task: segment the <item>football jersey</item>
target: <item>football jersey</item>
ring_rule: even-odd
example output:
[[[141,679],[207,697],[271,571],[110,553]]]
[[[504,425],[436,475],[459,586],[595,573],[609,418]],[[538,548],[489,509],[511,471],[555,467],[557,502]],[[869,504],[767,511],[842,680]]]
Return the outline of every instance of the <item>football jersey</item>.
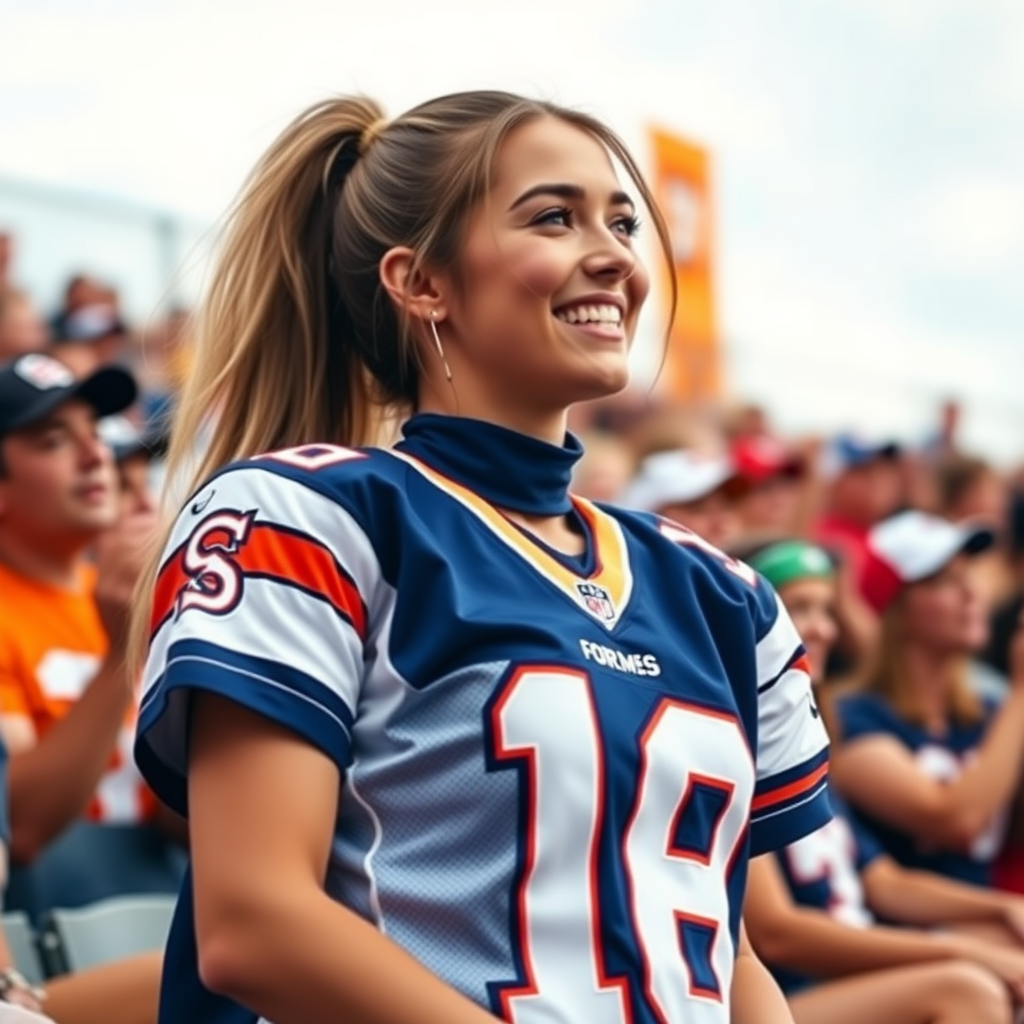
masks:
[[[215,476],[187,502],[170,537],[156,586],[137,758],[160,797],[185,812],[189,693],[197,688],[222,695],[293,730],[335,762],[344,779],[325,890],[376,926],[451,986],[508,1021],[671,1024],[725,1023],[748,854],[783,846],[828,820],[826,737],[812,709],[804,653],[793,627],[769,585],[685,530],[649,515],[599,507],[565,493],[579,446],[557,447],[478,421],[421,414],[405,426],[405,439],[392,452],[311,445],[238,463]],[[252,1024],[256,1015],[203,989],[197,974],[190,879],[186,880],[168,943],[161,1021]],[[562,556],[521,529],[499,510],[567,511],[587,541],[580,558]]]
[[[93,595],[95,587],[95,569],[82,565],[77,588],[69,592],[25,577],[0,564],[0,714],[15,714],[30,718],[41,740],[77,701],[98,671],[107,651],[107,640]],[[133,824],[151,819],[156,805],[132,758],[136,712],[132,701],[107,768],[85,813],[93,821],[114,824]]]
[[[867,905],[860,873],[884,851],[864,825],[851,816],[849,809],[833,790],[828,794],[834,818],[819,829],[798,839],[775,854],[794,903],[826,912],[837,921],[852,927],[868,927],[876,922]],[[793,992],[814,980],[769,963],[769,967],[784,991]]]
[[[882,696],[872,693],[857,693],[844,696],[836,702],[836,712],[844,741],[851,741],[864,736],[879,734],[891,735],[912,753],[922,772],[939,781],[949,781],[957,777],[983,740],[993,709],[992,705],[986,705],[986,716],[983,721],[967,726],[952,723],[945,737],[936,737],[921,726],[903,719]],[[991,866],[1002,844],[1006,828],[1006,813],[996,814],[988,828],[964,851],[941,849],[906,832],[880,821],[855,807],[856,814],[860,816],[888,854],[907,867],[924,869],[976,885],[990,885]]]

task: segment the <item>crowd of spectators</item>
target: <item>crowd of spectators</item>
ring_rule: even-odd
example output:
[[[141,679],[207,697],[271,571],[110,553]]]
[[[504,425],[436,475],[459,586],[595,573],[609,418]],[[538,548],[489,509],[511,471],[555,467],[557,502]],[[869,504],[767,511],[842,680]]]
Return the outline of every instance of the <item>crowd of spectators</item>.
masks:
[[[1010,1002],[1024,1002],[1024,679],[1024,469],[1000,468],[960,446],[956,403],[937,410],[935,431],[925,439],[879,437],[865,421],[836,436],[793,439],[780,434],[766,409],[741,403],[685,405],[635,390],[575,410],[571,427],[586,445],[573,485],[578,494],[663,514],[772,580],[805,637],[819,705],[832,736],[836,816],[856,834],[856,859],[846,832],[836,844],[795,849],[752,871],[749,929],[753,942],[790,992],[799,1022],[846,1020],[815,981],[866,978],[880,969],[949,962],[939,975],[912,978],[907,999],[941,1004],[934,1014],[884,1019],[998,1021]],[[83,274],[68,281],[59,309],[43,312],[19,285],[14,241],[0,233],[0,724],[6,795],[2,835],[8,861],[4,905],[41,921],[49,909],[126,893],[175,891],[186,859],[186,828],[147,793],[129,757],[135,710],[125,660],[125,619],[158,505],[154,490],[174,391],[189,367],[188,315],[178,309],[140,333],[125,322],[115,286]],[[159,959],[141,956],[85,978],[55,979],[45,1007],[57,1022],[154,1021]],[[815,932],[803,910],[847,932]],[[0,937],[0,972],[10,962]],[[870,1002],[855,1005],[875,1021]]]

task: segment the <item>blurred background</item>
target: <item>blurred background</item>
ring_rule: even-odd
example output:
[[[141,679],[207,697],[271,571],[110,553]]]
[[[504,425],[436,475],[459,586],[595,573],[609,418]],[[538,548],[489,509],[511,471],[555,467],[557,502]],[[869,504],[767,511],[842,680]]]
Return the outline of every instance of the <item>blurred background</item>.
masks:
[[[358,89],[381,98],[393,113],[439,92],[482,86],[512,88],[585,108],[607,119],[626,137],[655,181],[673,225],[684,290],[683,320],[658,387],[684,396],[753,401],[768,408],[781,430],[796,433],[857,429],[922,444],[940,430],[943,403],[961,404],[957,428],[964,443],[1006,466],[1024,450],[1024,405],[1016,398],[1024,358],[1024,6],[1010,0],[525,0],[512,4],[395,0],[357,6],[308,0],[75,0],[0,0],[0,230],[11,237],[10,275],[48,319],[60,312],[71,277],[84,274],[115,291],[121,317],[140,334],[198,297],[214,226],[261,151],[297,110],[324,95]],[[649,385],[657,368],[665,307],[652,303],[636,352],[637,384]]]

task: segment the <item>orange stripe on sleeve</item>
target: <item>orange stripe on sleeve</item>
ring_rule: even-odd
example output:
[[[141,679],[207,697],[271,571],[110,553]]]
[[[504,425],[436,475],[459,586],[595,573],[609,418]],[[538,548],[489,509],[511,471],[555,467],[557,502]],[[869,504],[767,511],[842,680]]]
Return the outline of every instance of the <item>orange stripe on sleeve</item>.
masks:
[[[245,575],[258,575],[279,579],[307,590],[327,600],[352,623],[360,637],[365,637],[366,625],[363,601],[354,584],[346,577],[329,550],[311,538],[304,535],[282,531],[266,524],[256,524],[234,560]]]
[[[828,766],[827,762],[816,768],[806,776],[781,787],[758,796],[753,799],[751,805],[751,811],[758,811],[775,804],[780,803],[811,789],[828,774]]]
[[[229,561],[245,576],[256,576],[274,579],[303,589],[325,600],[350,621],[361,638],[365,638],[366,626],[365,606],[355,585],[345,574],[328,549],[310,537],[281,530],[269,524],[254,524],[248,537],[237,552],[231,554],[214,543],[207,548],[209,555],[219,555]],[[173,613],[179,594],[195,578],[184,566],[185,550],[184,546],[172,556],[160,573],[156,583],[150,626],[152,633]]]

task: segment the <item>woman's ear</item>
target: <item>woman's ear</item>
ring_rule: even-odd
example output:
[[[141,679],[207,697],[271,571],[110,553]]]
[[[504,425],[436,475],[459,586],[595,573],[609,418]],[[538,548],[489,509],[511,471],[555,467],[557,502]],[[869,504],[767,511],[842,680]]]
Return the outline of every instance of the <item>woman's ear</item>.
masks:
[[[412,318],[426,322],[433,316],[441,322],[446,316],[445,288],[440,276],[430,272],[423,266],[415,267],[415,254],[411,248],[399,246],[388,250],[380,261],[379,270],[381,283],[398,309],[403,309]]]

